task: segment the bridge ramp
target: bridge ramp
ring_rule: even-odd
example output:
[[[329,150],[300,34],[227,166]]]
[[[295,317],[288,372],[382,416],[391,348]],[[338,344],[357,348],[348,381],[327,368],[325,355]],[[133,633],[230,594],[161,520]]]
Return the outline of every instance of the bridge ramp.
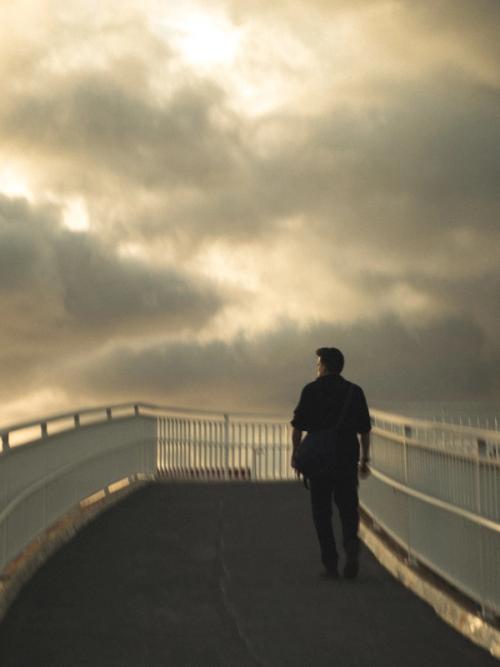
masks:
[[[362,554],[360,575],[356,581],[320,579],[321,571],[306,490],[298,483],[249,484],[245,483],[176,483],[150,484],[99,516],[47,562],[25,587],[0,626],[0,664],[4,667],[129,667],[163,667],[169,665],[188,667],[319,667],[340,664],[349,667],[446,665],[479,667],[498,664],[495,659],[447,626],[428,606],[394,580],[365,548]]]

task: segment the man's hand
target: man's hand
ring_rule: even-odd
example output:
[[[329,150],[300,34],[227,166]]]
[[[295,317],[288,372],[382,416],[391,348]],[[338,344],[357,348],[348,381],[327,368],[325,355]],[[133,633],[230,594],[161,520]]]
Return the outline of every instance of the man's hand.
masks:
[[[359,476],[359,478],[363,480],[368,478],[370,474],[370,469],[368,465],[368,460],[362,459],[361,459],[358,470]]]
[[[301,441],[302,437],[302,431],[294,427],[292,431],[292,454],[290,463],[291,467],[295,469],[297,475],[300,475],[296,469],[294,462],[295,453]]]
[[[370,474],[370,470],[368,465],[370,458],[369,459],[370,447],[370,432],[360,433],[361,443],[361,458],[358,471],[360,479],[365,480]]]
[[[294,458],[295,454],[295,450],[293,450],[290,462],[291,467],[294,471],[296,478],[300,478],[300,474],[296,467]]]

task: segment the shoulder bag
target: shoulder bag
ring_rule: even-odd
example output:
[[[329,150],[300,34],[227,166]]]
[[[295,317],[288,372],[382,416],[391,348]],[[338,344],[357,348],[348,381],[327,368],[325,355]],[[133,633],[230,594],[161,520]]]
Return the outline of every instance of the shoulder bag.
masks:
[[[333,428],[324,429],[308,432],[296,449],[293,455],[292,464],[296,471],[303,476],[305,481],[313,476],[317,476],[327,474],[333,471],[335,467],[335,451],[337,447],[339,435],[339,430],[349,406],[353,390],[353,385],[351,383],[345,400],[337,421]]]

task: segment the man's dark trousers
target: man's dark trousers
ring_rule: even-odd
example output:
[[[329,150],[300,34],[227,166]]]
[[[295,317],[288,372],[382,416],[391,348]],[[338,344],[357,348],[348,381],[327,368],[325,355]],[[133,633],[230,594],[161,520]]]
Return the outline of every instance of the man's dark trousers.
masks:
[[[358,528],[359,524],[358,493],[358,482],[357,469],[331,475],[314,477],[309,480],[310,484],[311,503],[313,518],[320,546],[322,563],[329,570],[337,570],[338,554],[332,524],[332,496],[338,508],[342,527],[343,546],[348,560],[357,559],[359,548]]]

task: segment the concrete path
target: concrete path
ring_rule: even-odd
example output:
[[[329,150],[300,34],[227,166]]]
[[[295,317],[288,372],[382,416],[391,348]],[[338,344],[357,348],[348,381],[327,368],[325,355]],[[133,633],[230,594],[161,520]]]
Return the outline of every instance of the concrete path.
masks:
[[[364,549],[358,580],[323,581],[308,504],[308,494],[299,483],[269,484],[174,484],[149,485],[105,512],[51,558],[26,586],[0,626],[0,666],[5,667],[221,667],[317,667],[339,665],[346,667],[375,667],[383,665],[477,667],[498,665],[496,660],[448,627],[429,607],[401,586]]]

